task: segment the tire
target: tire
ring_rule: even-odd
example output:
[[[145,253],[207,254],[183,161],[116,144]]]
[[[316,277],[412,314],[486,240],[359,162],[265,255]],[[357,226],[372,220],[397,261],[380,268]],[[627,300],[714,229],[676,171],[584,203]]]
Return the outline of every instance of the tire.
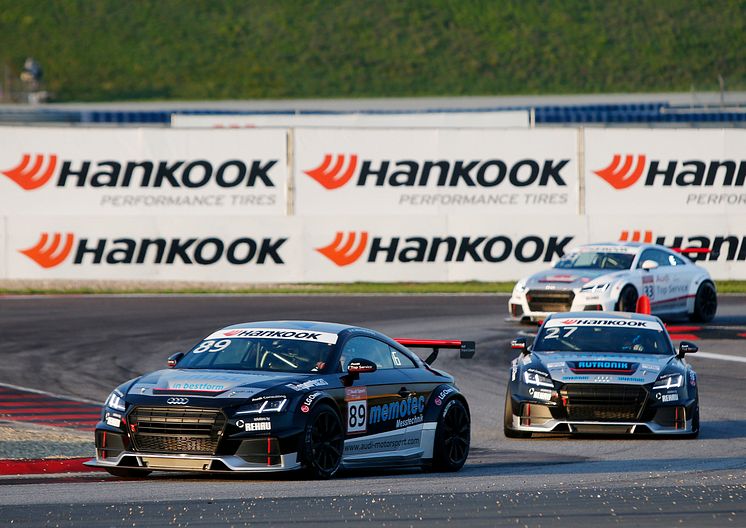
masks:
[[[117,467],[115,468],[105,468],[107,472],[114,476],[124,478],[144,478],[152,472],[150,470],[122,467]]]
[[[696,406],[693,412],[692,423],[692,430],[694,431],[686,436],[687,439],[694,439],[698,438],[700,431],[700,424],[699,407],[697,402]]]
[[[302,458],[305,470],[309,477],[313,479],[327,479],[332,477],[339,469],[342,457],[344,442],[343,424],[339,415],[331,406],[322,403],[314,407],[308,419],[302,441]]]
[[[634,286],[630,285],[626,285],[621,291],[615,307],[616,311],[625,312],[636,312],[638,297],[638,293]]]
[[[699,287],[695,296],[694,309],[693,313],[689,315],[690,320],[696,322],[710,322],[714,318],[717,311],[717,294],[714,285],[709,282],[704,282]]]
[[[512,400],[510,396],[510,388],[507,389],[505,399],[504,422],[504,426],[503,430],[506,438],[531,438],[532,433],[524,431],[517,431],[512,428],[512,418],[513,414],[512,404]]]
[[[435,433],[432,468],[434,471],[453,472],[460,470],[468,457],[470,444],[470,416],[466,407],[459,399],[453,399],[447,402],[437,424]]]

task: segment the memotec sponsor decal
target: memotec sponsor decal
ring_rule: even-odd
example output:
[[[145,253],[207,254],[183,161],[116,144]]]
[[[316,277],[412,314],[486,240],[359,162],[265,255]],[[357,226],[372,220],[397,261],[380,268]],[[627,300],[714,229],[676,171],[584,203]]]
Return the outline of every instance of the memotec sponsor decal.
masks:
[[[391,237],[375,236],[367,231],[351,231],[346,233],[338,231],[331,243],[315,249],[338,266],[347,266],[360,261],[371,263],[480,262],[498,263],[513,258],[520,262],[549,262],[564,255],[565,249],[573,240],[574,236],[553,236],[547,237],[529,236],[518,239],[503,235],[450,236],[436,237],[419,236],[403,237]]]
[[[113,265],[144,264],[168,265],[176,263],[206,266],[222,262],[234,265],[258,264],[285,264],[279,250],[288,239],[283,237],[254,239],[250,237],[227,239],[217,237],[140,238],[91,238],[78,236],[73,233],[58,233],[43,232],[34,246],[17,250],[44,268],[51,268],[60,265],[71,256],[71,264]]]
[[[420,423],[423,419],[422,414],[425,408],[425,396],[411,396],[405,400],[391,402],[386,404],[376,405],[369,408],[369,425],[392,420],[397,420],[397,427],[403,427]]]

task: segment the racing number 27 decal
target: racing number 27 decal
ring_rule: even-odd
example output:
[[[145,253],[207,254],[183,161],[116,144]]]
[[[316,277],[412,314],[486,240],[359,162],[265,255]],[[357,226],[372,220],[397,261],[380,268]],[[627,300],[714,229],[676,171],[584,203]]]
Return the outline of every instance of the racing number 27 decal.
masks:
[[[367,429],[367,391],[366,387],[349,387],[345,389],[345,399],[347,403],[347,433],[364,433]]]

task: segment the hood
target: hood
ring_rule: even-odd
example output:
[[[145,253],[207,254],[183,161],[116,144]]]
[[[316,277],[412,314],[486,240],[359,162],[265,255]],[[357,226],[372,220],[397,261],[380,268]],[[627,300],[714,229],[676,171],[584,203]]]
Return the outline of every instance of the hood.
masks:
[[[553,268],[531,275],[526,282],[526,287],[530,289],[559,289],[563,290],[572,289],[578,289],[584,286],[591,281],[609,273],[609,270],[583,269],[578,270]]]
[[[601,353],[594,353],[558,352],[552,353],[532,352],[532,356],[539,360],[547,370],[553,380],[562,382],[575,383],[597,383],[602,382],[632,384],[644,384],[653,383],[664,369],[676,358],[672,355]]]
[[[183,369],[164,369],[146,375],[139,379],[129,390],[128,394],[152,396],[177,395],[192,395],[214,397],[249,398],[267,389],[280,385],[291,385],[296,386],[305,382],[312,377],[318,378],[318,375],[299,375],[295,373],[266,373],[223,370]]]

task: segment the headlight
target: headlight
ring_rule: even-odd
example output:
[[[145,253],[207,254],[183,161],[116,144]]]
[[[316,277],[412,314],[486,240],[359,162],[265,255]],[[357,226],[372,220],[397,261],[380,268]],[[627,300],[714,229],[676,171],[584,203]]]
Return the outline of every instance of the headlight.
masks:
[[[522,293],[527,290],[526,289],[526,279],[518,281],[514,287],[513,294],[518,294]]]
[[[606,291],[610,287],[610,283],[604,283],[600,284],[583,286],[581,289],[581,292],[586,293],[600,293]]]
[[[680,374],[671,374],[660,378],[654,383],[653,389],[666,389],[677,388],[683,386],[683,376]]]
[[[550,378],[542,375],[537,372],[524,371],[524,381],[528,384],[540,386],[553,388],[554,386]]]
[[[108,396],[105,402],[105,406],[121,412],[125,412],[125,405],[124,396],[119,390],[115,390]]]
[[[259,400],[254,402],[251,402],[236,412],[237,415],[242,414],[260,414],[274,412],[280,412],[285,408],[287,401],[286,396],[281,398],[275,398]]]

